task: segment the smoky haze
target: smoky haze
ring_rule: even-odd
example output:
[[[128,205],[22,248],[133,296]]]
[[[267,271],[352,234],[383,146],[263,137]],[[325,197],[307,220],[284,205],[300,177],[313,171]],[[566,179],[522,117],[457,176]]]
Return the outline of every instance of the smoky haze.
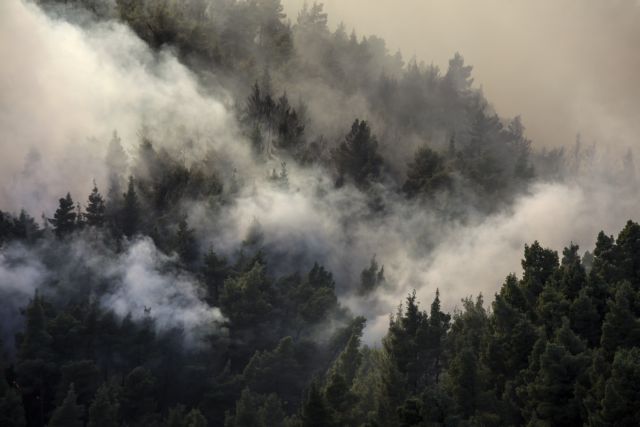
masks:
[[[359,37],[374,34],[384,38],[390,51],[400,50],[406,62],[413,54],[420,61],[446,69],[447,62],[457,50],[464,55],[466,62],[474,66],[475,85],[481,88],[499,113],[504,116],[522,115],[527,127],[527,132],[537,146],[564,146],[572,143],[577,133],[581,133],[587,141],[624,148],[637,147],[640,128],[640,108],[637,101],[640,96],[640,8],[636,0],[597,1],[593,0],[489,1],[375,0],[327,0],[322,2],[332,27],[343,21],[349,33],[354,28]],[[293,19],[304,3],[300,0],[283,0],[289,15]]]
[[[334,273],[342,300],[354,313],[368,316],[367,341],[379,340],[388,325],[388,315],[413,288],[421,301],[429,301],[440,287],[445,308],[454,309],[462,297],[481,293],[491,297],[509,272],[519,272],[523,246],[536,240],[559,251],[573,240],[589,250],[600,228],[612,233],[639,212],[635,189],[620,189],[597,170],[575,182],[535,183],[506,209],[489,216],[469,212],[466,224],[450,223],[438,218],[431,207],[409,202],[390,186],[379,190],[388,205],[388,215],[371,219],[367,195],[350,185],[336,190],[332,175],[323,168],[301,168],[289,163],[290,192],[276,189],[264,179],[272,166],[250,160],[248,142],[236,132],[237,124],[229,100],[219,93],[212,97],[169,47],[154,53],[126,24],[111,22],[82,26],[50,18],[30,2],[0,2],[0,54],[7,59],[0,68],[0,145],[1,209],[17,211],[23,206],[35,216],[48,207],[50,217],[57,198],[69,191],[84,204],[92,179],[104,190],[104,157],[111,134],[117,129],[132,164],[145,131],[155,144],[181,156],[201,157],[207,148],[215,148],[223,158],[232,158],[246,184],[213,222],[209,204],[188,202],[182,211],[201,239],[200,251],[213,247],[222,254],[234,256],[257,224],[264,242],[288,268],[307,269],[316,260]],[[633,85],[638,55],[632,48],[638,9],[633,3],[570,2],[561,7],[550,3],[447,2],[446,8],[435,2],[326,1],[326,9],[333,25],[342,20],[361,34],[375,33],[387,39],[388,49],[401,48],[406,61],[411,54],[446,69],[447,60],[458,50],[474,68],[473,78],[502,116],[521,115],[536,146],[569,145],[580,130],[585,138],[624,148],[633,145],[638,125],[633,119],[638,85]],[[347,96],[309,79],[295,83],[274,74],[274,85],[294,95],[308,94],[310,114],[324,133],[343,137],[355,117],[370,119],[375,133],[385,122],[370,114],[362,96]],[[355,294],[361,274],[373,256],[384,269],[389,286],[379,289],[370,301]],[[39,264],[16,268],[0,259],[0,288],[27,271],[36,279],[42,275]],[[139,247],[153,255],[130,258],[137,271],[154,271],[156,254],[147,241]],[[139,291],[124,280],[122,290],[107,304],[117,306]],[[166,317],[183,323],[186,316],[181,299]],[[387,157],[402,149],[380,141]],[[293,20],[301,2],[289,2],[288,14]],[[187,292],[186,307],[198,301]],[[218,317],[203,311],[205,321]],[[402,155],[413,156],[413,150],[405,149]],[[159,306],[152,313],[165,313]]]

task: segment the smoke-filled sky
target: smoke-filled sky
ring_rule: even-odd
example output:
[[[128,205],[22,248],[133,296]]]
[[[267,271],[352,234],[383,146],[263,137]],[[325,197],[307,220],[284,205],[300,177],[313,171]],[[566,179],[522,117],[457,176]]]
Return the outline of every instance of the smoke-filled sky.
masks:
[[[530,137],[539,145],[554,146],[571,144],[579,131],[589,143],[595,140],[602,144],[612,144],[622,148],[638,147],[640,130],[640,7],[637,0],[560,0],[512,1],[490,0],[324,0],[324,5],[332,27],[343,21],[349,31],[354,28],[359,36],[375,34],[385,39],[390,52],[400,49],[406,62],[414,54],[418,60],[437,65],[444,71],[454,52],[459,51],[474,68],[473,75],[477,86],[481,87],[500,115],[507,116],[522,115]],[[284,0],[287,12],[293,22],[304,0]]]

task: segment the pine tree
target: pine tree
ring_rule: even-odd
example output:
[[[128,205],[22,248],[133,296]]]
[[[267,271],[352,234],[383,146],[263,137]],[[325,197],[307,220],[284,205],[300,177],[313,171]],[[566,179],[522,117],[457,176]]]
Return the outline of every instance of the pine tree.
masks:
[[[259,403],[256,396],[246,387],[241,393],[239,398],[236,403],[234,413],[227,412],[225,418],[225,427],[261,427],[259,409]]]
[[[557,269],[559,264],[558,258],[558,254],[554,251],[542,248],[536,240],[532,245],[525,245],[524,258],[522,261],[522,267],[524,271],[522,282],[522,286],[531,304],[535,300],[542,291],[544,286],[547,281]]]
[[[84,217],[88,226],[93,227],[97,227],[99,228],[103,226],[105,219],[105,203],[103,198],[99,192],[94,181],[94,186],[91,193],[88,198],[88,204],[84,213]]]
[[[196,259],[198,255],[197,241],[194,234],[194,230],[188,227],[186,220],[184,218],[180,220],[175,238],[175,245],[176,251],[184,263],[189,264],[193,263]]]
[[[407,298],[404,310],[400,306],[395,317],[391,319],[388,334],[383,340],[383,347],[388,355],[389,360],[404,377],[410,391],[415,392],[426,382],[427,360],[425,356],[429,325],[427,313],[420,310],[414,290]]]
[[[445,189],[450,186],[451,182],[448,169],[442,156],[425,145],[416,152],[413,160],[408,164],[407,178],[402,188],[403,192],[410,198],[418,196],[429,196],[440,190]]]
[[[75,205],[69,193],[67,193],[66,197],[59,199],[59,206],[54,215],[54,218],[47,220],[53,225],[57,237],[61,238],[71,233],[76,227],[76,220]]]
[[[621,350],[616,353],[613,363],[611,376],[606,382],[604,398],[602,402],[602,410],[598,421],[604,425],[633,426],[640,425],[640,348],[636,347],[629,350]]]
[[[89,416],[88,423],[88,427],[116,427],[119,425],[118,420],[118,404],[112,393],[111,389],[108,385],[104,384],[97,391],[94,399],[89,408],[88,414]]]
[[[571,244],[569,248],[564,248],[561,264],[559,283],[560,288],[568,299],[572,301],[577,297],[580,292],[586,285],[586,273],[583,266],[582,266],[580,257],[578,253],[579,246]]]
[[[444,354],[446,337],[450,327],[451,316],[441,311],[440,296],[439,289],[436,289],[436,294],[430,308],[430,315],[428,320],[429,326],[428,330],[427,347],[428,366],[427,371],[429,380],[433,380],[435,384],[439,384],[439,378],[442,367],[442,361]]]
[[[45,314],[42,299],[37,292],[26,310],[26,328],[19,351],[19,358],[23,360],[32,359],[48,359],[50,356],[50,348],[52,339],[46,328],[47,324],[47,320]]]
[[[185,417],[185,406],[181,404],[178,404],[173,407],[169,409],[166,422],[166,427],[185,427],[186,422]]]
[[[591,297],[587,293],[586,289],[583,289],[573,303],[570,308],[569,316],[572,329],[584,339],[585,339],[590,347],[595,347],[599,344],[601,336],[601,320],[596,306],[593,302]]]
[[[608,312],[605,317],[602,327],[601,347],[611,358],[619,348],[631,348],[640,345],[640,320],[636,318],[632,309],[634,305],[638,304],[636,293],[632,290],[631,286],[628,282],[624,282],[618,286],[614,299],[608,302]]]
[[[27,425],[26,422],[24,409],[22,399],[19,392],[12,388],[8,388],[2,396],[0,391],[0,424],[4,427],[23,427]]]
[[[220,292],[224,284],[225,279],[229,273],[229,268],[225,259],[219,257],[211,248],[204,258],[203,274],[209,300],[213,306],[218,306],[219,300]]]
[[[206,419],[198,408],[193,408],[187,415],[185,421],[185,427],[207,427],[207,423]]]
[[[25,311],[26,321],[25,331],[18,352],[18,358],[16,366],[18,376],[17,381],[20,385],[28,424],[37,423],[43,424],[46,414],[54,409],[53,404],[54,391],[57,380],[57,372],[52,349],[52,338],[47,329],[48,320],[46,316],[42,297],[37,292]]]
[[[82,208],[79,202],[77,202],[75,212],[76,210],[76,220],[75,225],[76,229],[80,230],[84,228],[85,224],[85,220],[83,215]]]
[[[384,266],[379,268],[375,256],[373,256],[370,262],[370,266],[361,272],[361,276],[360,285],[358,291],[359,295],[367,295],[376,289],[380,285],[384,284]]]
[[[60,406],[54,411],[48,424],[49,427],[83,427],[82,414],[83,416],[83,407],[77,404],[77,400],[73,384],[71,384],[64,400]]]
[[[557,330],[554,338],[551,342],[547,342],[538,360],[539,366],[535,379],[527,386],[528,392],[528,399],[527,404],[532,410],[532,417],[540,423],[555,425],[579,425],[583,423],[581,411],[581,405],[578,385],[586,381],[586,371],[591,361],[590,355],[585,352],[586,346],[583,341],[573,333],[569,326],[569,320],[564,318],[561,327]]]
[[[120,401],[122,418],[132,425],[137,426],[143,426],[154,423],[157,418],[156,409],[157,403],[154,397],[155,385],[156,381],[150,371],[142,367],[136,367],[126,377],[122,388],[122,392]]]
[[[330,427],[335,425],[334,419],[333,415],[317,382],[313,381],[308,392],[302,408],[302,427]]]
[[[481,418],[485,416],[486,412],[495,410],[495,404],[492,398],[492,393],[489,387],[489,372],[474,352],[471,346],[466,345],[463,349],[455,354],[449,365],[446,380],[444,386],[449,392],[452,398],[457,405],[459,412],[464,419]]]
[[[121,144],[121,140],[116,131],[114,131],[113,136],[109,144],[105,161],[108,171],[108,198],[110,203],[116,202],[122,193],[122,174],[127,168],[127,156]]]
[[[359,348],[360,344],[361,333],[355,333],[351,335],[346,347],[338,357],[338,358],[333,369],[341,374],[348,385],[350,387],[362,362],[362,355]]]
[[[129,177],[127,192],[123,194],[123,206],[121,220],[121,227],[124,234],[127,238],[133,237],[139,229],[140,217],[140,210],[138,198],[135,188],[135,183],[133,177]]]
[[[344,140],[333,153],[333,157],[338,173],[340,182],[346,178],[351,178],[356,185],[360,187],[367,187],[371,181],[378,179],[382,171],[383,160],[377,151],[378,143],[376,137],[372,135],[371,130],[367,122],[356,119],[354,122],[350,131],[346,136]]]
[[[263,426],[285,427],[285,413],[282,406],[282,402],[276,394],[270,394],[264,401],[263,405],[259,410],[259,418]]]
[[[3,347],[0,340],[0,425],[4,427],[22,427],[26,426],[26,422],[24,409],[21,395],[16,389],[8,384],[5,377],[5,368],[1,351]]]
[[[350,387],[342,374],[336,370],[332,370],[329,376],[326,386],[324,390],[325,400],[328,405],[333,411],[334,418],[338,425],[350,425],[351,418],[350,413],[357,400],[355,395],[350,391]]]

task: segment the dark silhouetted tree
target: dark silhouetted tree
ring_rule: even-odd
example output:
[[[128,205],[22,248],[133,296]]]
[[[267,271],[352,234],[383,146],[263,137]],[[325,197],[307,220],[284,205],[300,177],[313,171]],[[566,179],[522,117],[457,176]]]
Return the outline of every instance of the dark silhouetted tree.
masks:
[[[82,420],[83,410],[82,406],[78,405],[76,396],[73,384],[71,384],[64,400],[60,406],[54,411],[48,424],[51,427],[82,427],[84,423]]]
[[[404,192],[408,197],[425,196],[429,196],[440,190],[446,189],[451,183],[451,179],[444,158],[439,154],[425,146],[417,151],[413,160],[408,164],[407,178],[402,188]]]
[[[356,119],[354,122],[350,131],[346,136],[344,140],[333,152],[333,158],[340,178],[339,183],[346,178],[352,179],[355,184],[361,187],[367,187],[370,182],[379,178],[382,171],[383,160],[377,151],[377,147],[378,143],[367,122]]]
[[[129,238],[133,237],[139,229],[140,221],[140,209],[139,202],[135,187],[135,183],[133,177],[129,177],[127,192],[123,194],[123,206],[121,216],[121,227],[125,236]]]
[[[105,217],[105,203],[103,198],[94,182],[94,186],[91,193],[88,198],[88,204],[85,211],[84,216],[87,225],[94,227],[101,227],[104,225]]]
[[[57,237],[61,238],[71,233],[76,227],[76,215],[74,203],[69,193],[67,193],[66,197],[59,199],[59,206],[54,215],[54,218],[48,220],[53,226]]]

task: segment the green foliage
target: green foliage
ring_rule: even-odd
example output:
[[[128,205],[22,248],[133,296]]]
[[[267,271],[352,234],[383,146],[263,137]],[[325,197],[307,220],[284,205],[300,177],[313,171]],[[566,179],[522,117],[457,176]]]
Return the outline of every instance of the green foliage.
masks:
[[[619,285],[614,297],[614,299],[608,301],[608,311],[603,322],[602,327],[601,348],[610,355],[613,355],[618,348],[631,348],[640,345],[640,321],[632,309],[637,306],[639,302],[637,293],[632,290],[631,286],[627,281]]]
[[[264,247],[265,237],[256,227],[240,253],[198,253],[220,235],[214,247],[226,248],[227,225],[217,219],[219,210],[235,206],[249,175],[233,166],[247,164],[217,151],[190,153],[188,142],[179,156],[156,146],[143,129],[142,143],[131,165],[115,131],[107,151],[107,201],[94,185],[83,214],[68,194],[60,201],[51,223],[56,240],[23,210],[18,216],[0,211],[0,246],[18,241],[33,249],[48,272],[42,291],[24,309],[24,327],[6,349],[11,358],[0,378],[0,425],[185,426],[223,425],[233,426],[588,425],[637,425],[639,400],[640,280],[640,226],[630,221],[616,238],[600,232],[593,255],[580,257],[576,244],[564,249],[562,256],[536,242],[525,246],[521,280],[510,274],[487,311],[482,297],[465,299],[453,317],[443,311],[438,291],[428,311],[421,309],[414,291],[391,319],[381,346],[361,346],[365,317],[354,317],[339,302],[334,275],[318,264],[300,273],[275,274],[307,267],[279,260],[282,248]],[[376,208],[407,195],[417,206],[444,198],[484,212],[495,212],[525,190],[536,172],[553,179],[562,172],[563,151],[532,152],[521,119],[501,120],[473,84],[472,68],[456,53],[445,72],[388,53],[383,39],[348,35],[342,25],[331,31],[321,4],[304,5],[293,27],[287,20],[280,0],[117,0],[113,2],[74,0],[63,6],[87,7],[95,19],[119,19],[157,52],[174,51],[203,86],[215,79],[240,107],[241,131],[249,138],[257,160],[279,165],[267,178],[283,193],[294,194],[305,182],[296,181],[303,168],[336,169],[339,185],[353,183],[355,197],[366,196],[372,200],[363,217],[387,220]],[[180,256],[169,268],[201,284],[207,313],[219,307],[225,319],[219,330],[205,330],[203,340],[188,345],[181,339],[191,330],[167,329],[154,320],[154,313],[117,313],[105,307],[122,284],[109,278],[97,278],[56,262],[79,242],[104,246],[105,258],[95,259],[96,265],[119,259],[123,252],[121,237],[149,236],[163,253]],[[356,283],[339,283],[370,302],[385,283],[384,270],[373,258]],[[370,122],[355,120],[346,135],[331,152],[335,129],[324,125],[345,110],[353,99],[370,113]],[[193,206],[205,206],[217,229],[203,237],[185,219]],[[401,164],[416,141],[430,141],[414,153],[404,176]],[[66,239],[85,225],[102,238],[82,242],[83,232]],[[624,172],[629,178],[634,166],[627,155]]]
[[[117,397],[110,386],[104,383],[97,391],[88,411],[88,427],[115,427],[119,426],[118,419],[119,404],[117,398]]]
[[[358,187],[367,187],[372,181],[376,180],[381,176],[383,161],[382,157],[378,154],[377,149],[378,143],[376,137],[372,135],[371,130],[367,122],[356,119],[353,124],[350,131],[333,153],[333,158],[339,177],[339,183],[346,179],[351,179]]]
[[[140,208],[138,198],[136,191],[134,178],[131,175],[129,178],[127,190],[123,195],[123,206],[121,216],[121,228],[124,235],[129,238],[133,237],[138,230],[140,225]]]
[[[83,423],[82,418],[83,410],[82,406],[78,405],[73,385],[71,384],[65,397],[62,403],[53,413],[48,425],[52,427],[82,427]]]
[[[384,266],[378,267],[375,256],[371,259],[370,266],[362,271],[361,274],[360,286],[358,292],[362,295],[366,295],[375,291],[377,288],[385,283],[384,272]]]
[[[126,377],[122,389],[120,401],[122,417],[128,420],[133,426],[140,426],[151,425],[156,422],[157,418],[156,410],[157,402],[154,396],[154,388],[156,380],[150,371],[142,367],[135,367]]]
[[[233,413],[227,413],[225,420],[225,427],[243,427],[247,426],[264,427],[280,427],[285,426],[285,414],[283,410],[281,401],[276,394],[262,395],[251,392],[247,387],[242,392],[240,398],[236,403],[235,410]]]
[[[15,388],[15,384],[9,384],[5,377],[5,367],[3,357],[0,353],[0,425],[10,427],[21,427],[26,426],[26,422],[21,393]]]
[[[619,350],[616,354],[613,363],[611,377],[606,381],[604,398],[602,402],[602,411],[600,416],[600,420],[603,425],[610,425],[631,426],[640,424],[640,349],[636,347],[629,350]]]
[[[94,182],[94,186],[91,193],[88,198],[88,204],[85,211],[84,216],[87,225],[94,227],[101,227],[104,225],[105,217],[105,204],[104,200],[99,192],[97,187]]]
[[[302,407],[302,414],[301,418],[303,427],[330,427],[335,425],[333,414],[319,386],[316,382],[313,382],[310,387]]]
[[[0,211],[0,245],[7,241],[19,239],[29,242],[32,242],[41,237],[42,233],[40,226],[36,223],[34,219],[23,210],[20,213],[17,217],[9,213]]]
[[[524,258],[522,261],[522,267],[524,272],[522,280],[522,285],[525,293],[530,301],[535,300],[542,291],[545,283],[552,275],[558,267],[558,256],[556,252],[551,250],[542,248],[537,241],[530,245],[525,245]]]
[[[444,158],[439,154],[426,146],[422,146],[415,154],[414,159],[408,164],[407,178],[402,188],[405,194],[410,198],[420,196],[428,197],[440,190],[448,188],[452,181]]]
[[[76,215],[74,203],[69,193],[67,193],[66,197],[59,199],[59,206],[54,215],[54,218],[48,220],[53,226],[57,237],[61,238],[70,234],[76,227]]]
[[[220,302],[223,310],[230,318],[231,322],[240,327],[254,325],[264,319],[273,308],[272,304],[273,292],[269,281],[265,274],[264,266],[256,262],[249,271],[235,278],[231,278],[225,281],[223,290],[220,296]]]
[[[188,227],[186,219],[182,219],[178,224],[178,228],[174,240],[174,246],[178,255],[183,262],[187,264],[193,263],[197,258],[198,254],[197,241],[194,234],[194,230]]]

